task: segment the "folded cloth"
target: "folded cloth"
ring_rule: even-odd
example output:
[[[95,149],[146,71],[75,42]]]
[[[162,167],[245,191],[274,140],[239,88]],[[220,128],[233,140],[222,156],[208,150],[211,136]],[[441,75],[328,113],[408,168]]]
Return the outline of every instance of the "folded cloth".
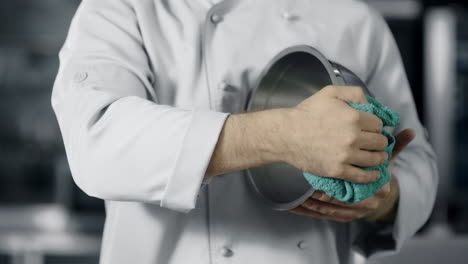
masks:
[[[339,179],[319,176],[305,172],[303,174],[305,178],[315,190],[320,190],[333,197],[341,201],[353,204],[372,196],[384,185],[390,181],[391,176],[387,169],[392,155],[392,151],[395,144],[395,139],[391,134],[384,130],[382,130],[382,134],[388,138],[388,145],[385,150],[388,154],[388,159],[385,163],[378,166],[370,167],[360,167],[366,170],[379,170],[380,174],[380,178],[374,182],[363,184],[355,183]],[[386,106],[382,104],[372,97],[366,96],[369,104],[348,104],[353,108],[374,114],[382,120],[384,126],[398,126],[400,122],[399,114]]]

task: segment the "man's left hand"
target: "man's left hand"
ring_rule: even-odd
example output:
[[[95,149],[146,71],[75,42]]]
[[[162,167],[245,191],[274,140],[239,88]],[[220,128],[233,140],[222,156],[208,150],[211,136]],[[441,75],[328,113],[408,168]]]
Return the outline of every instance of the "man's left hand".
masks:
[[[331,220],[341,222],[349,222],[358,219],[365,219],[369,221],[376,221],[393,222],[395,219],[399,195],[398,183],[396,177],[392,175],[391,181],[383,186],[375,195],[355,204],[342,202],[320,191],[316,191],[309,199],[299,206],[293,209],[289,210],[289,212],[310,217]],[[405,129],[397,135],[392,157],[388,169],[390,174],[398,154],[415,138],[415,132],[411,129]]]

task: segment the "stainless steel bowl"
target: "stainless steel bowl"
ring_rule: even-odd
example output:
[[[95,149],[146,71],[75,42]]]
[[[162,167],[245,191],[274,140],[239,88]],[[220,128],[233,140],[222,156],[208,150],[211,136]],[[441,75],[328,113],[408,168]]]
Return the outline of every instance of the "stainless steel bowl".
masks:
[[[274,57],[260,76],[257,83],[248,100],[247,111],[256,111],[275,108],[293,107],[322,88],[328,85],[346,85],[363,87],[365,93],[370,94],[366,86],[359,77],[343,66],[328,60],[318,51],[309,46],[301,45],[287,48]],[[297,207],[313,194],[314,190],[302,175],[302,171],[285,163],[275,163],[264,166],[247,170],[248,181],[260,198],[272,208],[276,210],[287,210]]]

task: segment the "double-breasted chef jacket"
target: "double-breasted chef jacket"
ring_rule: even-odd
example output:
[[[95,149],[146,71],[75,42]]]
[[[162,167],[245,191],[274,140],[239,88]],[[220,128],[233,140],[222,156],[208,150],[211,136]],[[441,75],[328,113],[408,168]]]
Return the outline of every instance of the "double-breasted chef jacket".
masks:
[[[435,199],[437,176],[433,153],[417,115],[414,102],[397,47],[386,23],[377,12],[361,2],[349,0],[217,0],[83,0],[72,21],[67,38],[59,55],[60,66],[52,94],[52,104],[59,123],[74,181],[86,194],[106,200],[106,217],[100,260],[102,264],[211,263],[283,263],[294,264],[317,263],[351,263],[354,250],[368,257],[396,252],[427,220]],[[377,99],[400,113],[402,126],[387,130],[394,134],[407,127],[413,128],[418,136],[399,156],[393,171],[399,181],[400,195],[396,222],[392,224],[372,223],[360,220],[349,223],[339,223],[270,209],[253,194],[242,171],[209,178],[204,176],[223,124],[229,114],[243,111],[249,94],[263,69],[274,56],[286,48],[296,45],[310,45],[330,59],[347,67],[364,80]]]

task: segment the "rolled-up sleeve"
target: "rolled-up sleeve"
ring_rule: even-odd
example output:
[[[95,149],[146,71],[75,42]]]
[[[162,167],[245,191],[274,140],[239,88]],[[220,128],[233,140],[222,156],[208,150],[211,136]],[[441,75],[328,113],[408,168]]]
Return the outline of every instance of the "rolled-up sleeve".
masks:
[[[195,207],[197,196],[218,137],[228,114],[209,110],[184,109],[158,103],[158,97],[153,88],[154,72],[150,67],[138,26],[137,20],[131,5],[125,1],[101,0],[96,1],[84,0],[81,4],[72,22],[67,39],[59,55],[60,67],[54,86],[52,96],[52,105],[58,120],[73,177],[78,186],[89,195],[108,200],[149,202],[181,212],[187,212]]]
[[[396,161],[392,174],[397,178],[400,191],[396,220],[394,224],[372,223],[364,221],[360,221],[353,223],[355,234],[353,243],[356,249],[367,257],[382,255],[386,255],[397,252],[409,238],[413,236],[429,217],[435,201],[438,178],[435,155],[426,135],[427,134],[419,119],[400,55],[394,39],[387,25],[381,16],[371,9],[368,21],[370,29],[365,36],[363,45],[368,47],[369,75],[367,81],[370,90],[374,92],[377,99],[400,113],[401,125],[393,130],[394,135],[406,128],[412,128],[416,133],[416,138],[401,152]]]

